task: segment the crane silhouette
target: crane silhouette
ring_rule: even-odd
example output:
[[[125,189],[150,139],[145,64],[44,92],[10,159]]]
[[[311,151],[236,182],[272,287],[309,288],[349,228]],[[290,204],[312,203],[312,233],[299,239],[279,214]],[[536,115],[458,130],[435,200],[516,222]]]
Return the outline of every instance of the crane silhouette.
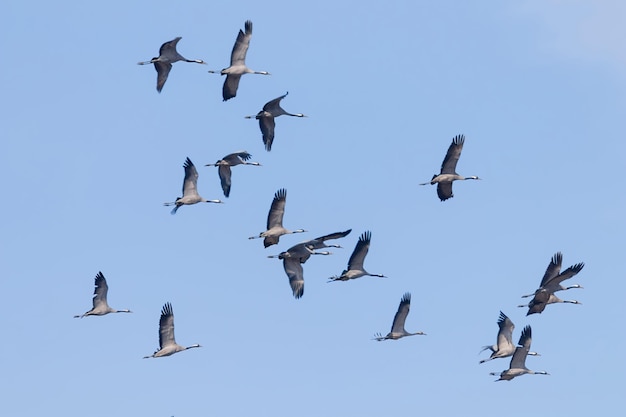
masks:
[[[419,335],[425,335],[425,333],[421,332],[410,333],[405,330],[405,322],[410,310],[411,295],[408,291],[402,297],[397,311],[394,318],[390,332],[385,336],[379,333],[376,334],[374,340],[380,341],[387,340],[396,340],[406,336]]]
[[[532,338],[531,326],[526,326],[523,330],[519,341],[514,353],[513,353],[509,368],[499,373],[495,372],[490,373],[490,375],[499,376],[499,379],[495,381],[507,380],[509,381],[518,376],[526,374],[537,374],[548,375],[547,371],[533,371],[527,368],[525,364],[525,361],[530,349]]]
[[[452,186],[453,181],[462,180],[480,180],[480,177],[474,176],[464,177],[456,173],[456,166],[462,151],[465,139],[463,135],[457,135],[453,140],[446,154],[441,167],[440,174],[433,175],[432,180],[418,185],[437,184],[437,194],[441,201],[444,201],[453,197]]]
[[[262,232],[257,236],[252,236],[248,239],[264,238],[264,248],[278,243],[280,236],[288,234],[307,232],[303,229],[297,229],[292,231],[285,228],[282,226],[287,194],[286,189],[280,189],[275,193],[268,215],[266,231]]]
[[[486,359],[480,360],[480,364],[494,359],[508,357],[513,355],[516,349],[516,345],[512,341],[512,334],[515,327],[511,319],[501,311],[498,322],[499,331],[497,337],[497,344],[495,345],[484,346],[481,352],[488,349],[492,351],[492,353],[490,357]],[[538,353],[529,351],[527,355],[540,356]]]
[[[174,315],[171,303],[167,302],[162,309],[159,324],[159,350],[155,351],[152,355],[144,356],[144,358],[154,358],[168,356],[186,350],[193,348],[202,347],[198,344],[194,344],[186,347],[176,344],[174,332]]]
[[[163,43],[159,51],[159,56],[155,57],[148,61],[138,62],[138,65],[142,65],[153,64],[157,72],[157,85],[156,89],[160,93],[165,83],[172,68],[172,64],[176,62],[181,61],[203,64],[207,64],[202,60],[186,59],[176,51],[176,47],[178,42],[183,38],[178,37],[170,41]]]
[[[93,308],[81,315],[75,315],[74,318],[82,318],[86,316],[100,316],[112,313],[131,313],[131,311],[127,309],[121,310],[117,310],[110,307],[107,302],[108,285],[102,272],[97,272],[95,279],[95,287],[92,301],[93,303]]]
[[[252,34],[252,22],[248,19],[245,23],[245,33],[240,29],[231,53],[230,66],[221,70],[219,74],[227,76],[223,86],[223,101],[226,101],[236,96],[240,80],[242,75],[251,73],[265,75],[270,75],[269,72],[252,70],[246,66],[245,61],[247,52]],[[217,71],[210,70],[209,73],[217,73]]]
[[[245,118],[250,119],[254,118],[259,120],[259,124],[262,135],[263,142],[267,151],[271,151],[272,146],[275,134],[275,118],[284,115],[299,117],[308,117],[301,113],[290,113],[284,110],[280,105],[281,100],[287,96],[288,92],[285,93],[285,94],[266,103],[261,111],[254,115],[245,116]]]
[[[360,237],[349,259],[348,266],[339,276],[334,276],[329,278],[329,282],[336,281],[345,281],[359,278],[363,276],[385,277],[385,275],[379,274],[373,274],[366,271],[363,266],[364,260],[369,250],[371,239],[371,231],[364,231]]]
[[[520,305],[517,307],[529,307],[527,315],[542,313],[548,304],[562,303],[582,304],[576,300],[563,300],[554,295],[555,292],[565,290],[572,288],[583,288],[578,284],[568,287],[564,287],[561,283],[566,280],[571,278],[578,274],[584,267],[584,263],[579,263],[571,266],[561,272],[562,260],[562,254],[558,251],[551,259],[540,284],[540,288],[537,289],[534,294],[528,294],[521,297],[528,297],[532,296],[533,298],[527,305]]]
[[[317,238],[302,242],[293,246],[286,251],[282,252],[278,255],[270,255],[269,258],[277,258],[283,260],[283,266],[288,278],[294,297],[297,299],[302,297],[304,292],[304,282],[303,269],[302,265],[309,259],[311,255],[329,255],[332,253],[328,251],[317,252],[316,249],[332,247],[340,248],[342,246],[335,244],[325,244],[327,240],[337,239],[347,236],[351,231],[351,229],[341,232],[337,232],[322,236]]]
[[[185,171],[185,173],[182,190],[183,196],[176,199],[176,201],[164,203],[165,206],[175,206],[171,212],[172,215],[176,213],[179,207],[183,205],[192,205],[200,202],[215,203],[223,203],[220,199],[207,200],[199,195],[197,189],[198,172],[191,160],[187,157],[183,166]]]
[[[252,155],[245,151],[239,151],[225,156],[214,164],[207,164],[204,166],[217,166],[222,189],[225,197],[229,197],[231,186],[231,167],[242,164],[245,165],[261,166],[261,164],[257,162],[248,162]]]

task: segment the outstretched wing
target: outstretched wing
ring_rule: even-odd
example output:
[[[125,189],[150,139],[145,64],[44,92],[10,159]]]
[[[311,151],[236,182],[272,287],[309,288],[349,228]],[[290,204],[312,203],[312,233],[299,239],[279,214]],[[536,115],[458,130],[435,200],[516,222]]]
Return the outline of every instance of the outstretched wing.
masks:
[[[184,166],[185,174],[182,191],[183,197],[188,196],[194,195],[198,195],[197,189],[197,185],[198,173],[194,165],[191,160],[187,156]]]
[[[175,344],[174,327],[174,316],[172,307],[170,302],[168,302],[163,306],[159,323],[159,341],[160,349],[162,349],[166,346]]]
[[[407,292],[403,296],[400,303],[397,311],[394,318],[391,330],[392,333],[405,333],[405,327],[404,329],[406,318],[410,310],[411,294]]]
[[[231,169],[229,165],[218,165],[218,173],[220,178],[221,184],[225,197],[229,197],[231,186]]]
[[[267,151],[271,151],[272,144],[273,144],[275,128],[275,117],[270,115],[265,114],[261,116],[257,116],[259,123],[260,129],[262,133],[263,142]]]
[[[252,22],[248,20],[245,23],[245,33],[240,29],[231,54],[230,66],[239,65],[245,65],[245,61],[246,55],[249,45],[250,40],[252,35]]]
[[[348,270],[363,270],[363,266],[364,260],[368,252],[370,244],[371,238],[371,231],[366,231],[361,235],[349,260],[348,266]]]
[[[457,135],[453,140],[443,161],[441,168],[441,174],[456,174],[456,166],[461,154],[463,148],[464,140],[464,135]]]
[[[297,300],[303,296],[304,288],[303,268],[299,258],[284,258],[283,263],[284,269],[289,279],[290,285],[294,296]]]

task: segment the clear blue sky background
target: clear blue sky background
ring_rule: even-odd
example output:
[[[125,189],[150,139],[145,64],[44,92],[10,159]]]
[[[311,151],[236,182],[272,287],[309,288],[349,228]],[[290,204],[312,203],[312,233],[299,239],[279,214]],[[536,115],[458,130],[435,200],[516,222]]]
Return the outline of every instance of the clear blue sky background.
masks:
[[[523,415],[536,410],[555,415],[612,415],[625,405],[624,246],[626,195],[624,186],[626,54],[624,47],[626,6],[622,1],[463,1],[317,2],[257,1],[52,2],[8,0],[0,16],[3,58],[0,104],[2,123],[0,173],[3,193],[0,286],[2,340],[0,344],[0,414],[6,416],[122,417],[127,416],[378,416],[404,413],[434,416]],[[495,383],[490,373],[508,368],[508,358],[478,365],[480,347],[495,342],[500,309],[516,323],[515,342],[525,324],[533,326],[533,348],[543,356],[528,358],[528,368],[551,373]],[[190,157],[199,169],[199,191],[205,198],[223,198],[216,170],[203,165],[245,148],[263,167],[235,167],[231,196],[224,205],[183,206],[174,217],[162,203],[179,197],[185,157]],[[572,282],[586,287],[558,295],[584,303],[549,306],[543,314],[526,317],[520,296],[536,288],[553,253],[564,253],[564,267],[585,261],[585,268]],[[305,295],[295,301],[280,261],[266,258],[302,240],[350,228],[354,230],[329,257],[314,257],[305,264]],[[271,72],[273,76],[244,75],[236,99],[221,101],[223,78],[206,72],[227,67],[233,41],[247,18],[255,23],[247,64]],[[440,203],[434,188],[417,186],[437,172],[450,141],[458,133],[467,137],[457,172],[485,179],[454,184],[455,198]],[[309,233],[284,237],[270,249],[247,237],[263,231],[274,191],[288,189],[285,227],[307,229]],[[308,119],[278,118],[273,151],[265,152],[257,122],[243,119],[286,91],[285,110],[308,114]],[[177,342],[204,346],[163,359],[141,360],[157,348],[159,311],[166,300],[174,305]],[[155,69],[135,63],[157,55],[160,44],[182,35],[178,49],[186,58],[203,59],[210,65],[176,63],[161,94],[157,94]],[[360,233],[372,230],[372,242],[365,268],[389,276],[328,284],[327,278],[342,271]],[[388,332],[401,295],[408,290],[413,296],[406,329],[428,334],[379,344],[371,339],[375,332]],[[90,308],[94,275],[101,270],[108,280],[110,305],[135,313],[72,319]]]

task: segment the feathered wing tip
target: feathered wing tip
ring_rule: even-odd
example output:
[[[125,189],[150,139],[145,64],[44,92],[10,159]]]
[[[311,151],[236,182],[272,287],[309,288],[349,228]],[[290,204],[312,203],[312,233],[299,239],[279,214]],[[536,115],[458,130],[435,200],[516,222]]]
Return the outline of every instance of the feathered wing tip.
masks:
[[[190,167],[193,167],[194,165],[190,159],[191,158],[187,157],[183,166],[186,169]]]
[[[245,25],[245,32],[247,35],[251,35],[252,33],[252,22],[250,20],[246,20]]]
[[[464,143],[464,139],[465,139],[463,134],[461,134],[454,137],[453,140],[454,145],[461,145]]]
[[[102,272],[100,271],[96,274],[95,279],[95,285],[97,285],[103,281],[106,281],[104,276]]]
[[[379,333],[375,333],[374,338],[371,340],[382,341],[386,339],[387,338],[381,335],[383,334]]]
[[[359,241],[366,242],[372,241],[371,240],[371,231],[364,231],[359,238]]]
[[[286,189],[282,188],[275,193],[274,198],[275,199],[285,199],[287,194]]]
[[[527,324],[522,331],[520,338],[518,342],[518,345],[523,345],[525,344],[527,340],[532,338],[532,333],[531,326]]]
[[[500,312],[499,318],[498,320],[498,324],[500,324],[507,320],[508,318],[508,316],[501,311]]]
[[[304,291],[304,282],[300,282],[292,284],[292,289],[293,295],[296,299],[300,299],[303,295]]]
[[[173,315],[173,310],[172,306],[170,302],[166,302],[162,308],[161,312],[161,316],[168,316]]]
[[[406,292],[405,294],[404,292],[402,299],[401,298],[401,303],[409,303],[410,305],[411,299],[411,294],[410,292]]]

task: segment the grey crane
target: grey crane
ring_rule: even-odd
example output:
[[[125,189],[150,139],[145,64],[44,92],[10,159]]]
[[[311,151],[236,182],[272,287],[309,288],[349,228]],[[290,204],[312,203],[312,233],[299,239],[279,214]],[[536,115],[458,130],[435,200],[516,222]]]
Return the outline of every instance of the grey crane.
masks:
[[[308,117],[301,113],[295,113],[295,114],[287,112],[280,106],[280,101],[288,95],[288,91],[285,94],[266,103],[261,111],[254,115],[245,116],[245,118],[250,119],[254,118],[259,120],[259,124],[262,134],[263,142],[267,151],[271,151],[272,144],[274,139],[275,125],[275,118],[284,115],[299,117]]]
[[[174,315],[171,303],[166,302],[162,309],[159,324],[159,350],[155,351],[152,355],[144,356],[144,358],[154,358],[168,356],[188,349],[200,347],[202,345],[196,344],[186,347],[177,344],[175,340],[174,329]]]
[[[225,156],[214,164],[206,164],[205,166],[218,166],[218,173],[223,191],[225,197],[229,197],[231,186],[231,167],[242,164],[245,165],[261,166],[261,164],[257,162],[248,162],[252,155],[246,151],[239,151]]]
[[[528,307],[528,311],[526,315],[537,314],[541,314],[544,310],[548,304],[562,303],[566,303],[577,304],[581,305],[582,303],[576,300],[563,300],[559,298],[555,295],[547,290],[543,289],[538,289],[534,295],[533,299],[527,304],[518,305],[519,308]]]
[[[296,299],[303,297],[304,287],[303,264],[309,259],[311,255],[329,255],[332,253],[328,251],[317,252],[316,249],[332,247],[340,248],[342,246],[335,244],[326,245],[325,241],[345,237],[352,231],[350,229],[346,231],[333,233],[303,242],[293,246],[286,251],[282,252],[278,255],[270,255],[269,258],[277,258],[283,260],[283,267],[289,279],[293,294]]]
[[[565,280],[569,279],[578,274],[584,268],[584,263],[578,263],[569,267],[565,270],[561,272],[562,260],[562,254],[558,251],[552,258],[545,272],[540,285],[540,288],[536,290],[534,294],[527,294],[522,297],[528,297],[533,296],[533,298],[527,305],[520,305],[517,307],[528,307],[527,315],[542,313],[548,304],[562,303],[582,304],[576,300],[563,300],[554,295],[554,292],[560,291],[572,288],[583,288],[578,284],[568,287],[564,287],[561,283]]]
[[[280,189],[275,193],[268,215],[266,231],[262,232],[257,236],[252,236],[248,239],[264,238],[264,246],[265,248],[278,243],[280,236],[288,234],[307,232],[303,229],[297,229],[292,231],[285,228],[282,226],[287,194],[286,189]]]
[[[553,256],[543,276],[539,289],[544,289],[552,293],[564,290],[578,288],[584,288],[580,285],[576,284],[566,287],[560,284],[565,280],[571,278],[580,272],[584,266],[584,263],[579,263],[571,266],[561,273],[560,271],[562,266],[562,253],[557,251]],[[533,297],[535,293],[523,295],[522,298]]]
[[[176,201],[164,203],[165,206],[176,206],[172,209],[171,214],[175,214],[179,207],[183,205],[192,205],[200,202],[215,203],[223,203],[220,199],[208,200],[205,199],[198,194],[197,187],[198,172],[191,160],[187,157],[183,166],[185,171],[185,175],[182,190],[183,196],[176,199]]]
[[[442,164],[440,174],[434,174],[432,180],[418,185],[437,184],[437,194],[441,201],[444,201],[453,197],[452,186],[453,181],[462,180],[480,180],[480,178],[476,176],[472,176],[464,177],[456,173],[456,166],[462,151],[465,139],[463,135],[457,135],[453,140],[447,152]]]
[[[241,76],[244,74],[252,74],[271,75],[267,71],[256,71],[252,70],[246,66],[245,61],[246,55],[252,35],[252,22],[248,19],[245,23],[245,33],[240,29],[231,53],[230,66],[221,70],[219,74],[227,76],[223,86],[223,101],[226,101],[236,96],[237,91]],[[217,73],[217,71],[208,71],[211,73]]]
[[[329,278],[329,282],[336,281],[345,281],[358,278],[364,276],[385,277],[383,274],[374,274],[367,272],[364,268],[363,263],[369,249],[371,238],[371,231],[365,231],[361,235],[349,260],[347,269],[342,272],[340,276],[334,276]]]
[[[95,286],[93,298],[93,308],[81,315],[75,315],[74,318],[82,318],[86,316],[100,316],[112,313],[131,313],[131,311],[127,309],[123,310],[117,310],[110,307],[107,302],[108,285],[102,272],[98,272],[95,277]]]
[[[379,333],[375,334],[374,340],[381,341],[390,339],[392,340],[396,340],[406,336],[419,335],[425,335],[425,333],[420,331],[421,332],[410,333],[405,330],[405,322],[410,310],[411,295],[408,291],[402,297],[397,311],[394,317],[393,323],[390,332],[385,336]]]
[[[176,51],[177,44],[182,38],[177,36],[176,38],[168,42],[163,43],[159,51],[159,56],[155,57],[148,61],[138,62],[138,65],[142,65],[153,64],[157,72],[157,85],[156,89],[160,93],[165,83],[172,68],[172,64],[176,62],[181,61],[203,64],[207,64],[202,60],[186,59]]]
[[[479,363],[483,363],[494,359],[508,357],[513,355],[516,349],[516,345],[513,344],[512,339],[512,334],[515,327],[511,319],[501,311],[498,322],[499,331],[497,337],[497,344],[494,345],[484,346],[481,352],[488,349],[493,352],[489,358],[481,360]],[[537,352],[533,352],[529,351],[527,355],[540,356]]]
[[[518,376],[526,374],[535,374],[550,375],[545,371],[533,371],[527,368],[525,364],[525,361],[530,349],[532,338],[531,326],[526,326],[523,330],[518,344],[521,346],[517,346],[511,360],[509,368],[499,373],[495,372],[490,373],[490,375],[499,376],[499,379],[495,381],[507,380],[509,381]]]

